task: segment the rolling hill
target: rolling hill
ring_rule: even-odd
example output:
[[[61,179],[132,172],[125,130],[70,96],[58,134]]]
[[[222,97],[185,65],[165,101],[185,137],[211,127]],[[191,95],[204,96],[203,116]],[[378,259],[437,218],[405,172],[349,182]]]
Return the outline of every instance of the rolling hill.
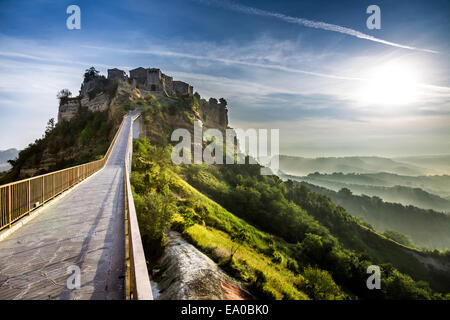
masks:
[[[399,161],[413,165],[420,166],[428,167],[433,169],[434,174],[450,174],[450,155],[429,155],[427,156],[418,156],[402,157],[394,158],[395,161]]]
[[[18,150],[14,148],[9,148],[11,149],[4,150],[0,150],[0,172],[3,171],[5,171],[11,168],[11,165],[6,161],[10,160],[14,160],[17,157],[19,152]]]
[[[281,170],[286,173],[301,176],[316,172],[325,173],[332,173],[336,172],[349,173],[372,173],[385,172],[402,175],[422,175],[427,174],[430,170],[413,164],[409,164],[393,160],[388,158],[376,157],[335,157],[309,158],[293,156],[280,155],[279,160]]]
[[[343,188],[348,188],[355,194],[363,194],[371,196],[378,196],[386,201],[400,203],[404,205],[411,205],[426,209],[431,209],[441,211],[450,212],[450,201],[446,198],[450,193],[450,176],[420,176],[416,177],[402,176],[387,173],[367,174],[344,174],[340,173],[326,174],[313,173],[306,176],[300,177],[289,175],[285,177],[300,181],[305,181],[315,185],[337,191]]]
[[[415,245],[429,249],[446,249],[450,248],[450,215],[430,210],[426,210],[411,206],[405,206],[395,203],[391,203],[384,201],[378,197],[369,197],[365,195],[356,195],[347,189],[343,189],[338,192],[304,182],[300,183],[313,191],[328,197],[335,203],[343,207],[354,216],[362,219],[370,224],[376,230],[381,233],[387,230],[392,230],[403,233],[411,238]]]

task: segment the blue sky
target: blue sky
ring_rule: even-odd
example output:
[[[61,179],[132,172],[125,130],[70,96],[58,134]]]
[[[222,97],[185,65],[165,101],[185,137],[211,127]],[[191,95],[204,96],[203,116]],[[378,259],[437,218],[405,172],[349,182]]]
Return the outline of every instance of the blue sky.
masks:
[[[223,97],[228,100],[231,126],[243,128],[280,128],[280,152],[287,154],[310,156],[375,155],[387,156],[450,153],[450,61],[449,57],[450,3],[446,1],[246,1],[171,0],[163,1],[57,1],[43,0],[23,1],[1,0],[0,8],[0,150],[12,147],[22,148],[42,135],[47,119],[58,116],[56,94],[62,87],[78,93],[84,69],[94,66],[104,74],[108,68],[117,67],[127,70],[140,66],[161,68],[165,73],[190,83],[204,97]],[[67,30],[66,25],[66,7],[76,3],[81,9],[81,30]],[[381,8],[381,30],[369,30],[366,26],[366,8],[373,3]]]

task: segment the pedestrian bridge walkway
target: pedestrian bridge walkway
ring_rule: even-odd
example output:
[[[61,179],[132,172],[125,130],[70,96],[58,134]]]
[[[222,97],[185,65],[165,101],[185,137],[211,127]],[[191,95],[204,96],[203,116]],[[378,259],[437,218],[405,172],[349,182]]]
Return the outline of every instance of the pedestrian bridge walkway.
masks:
[[[151,299],[151,291],[131,194],[128,174],[132,136],[131,131],[133,122],[138,114],[132,114],[125,117],[100,169],[91,171],[88,178],[70,177],[69,185],[75,185],[40,207],[32,219],[0,241],[0,299]],[[13,186],[9,191],[9,201],[3,200],[3,206],[9,207],[10,222],[15,190]],[[33,182],[28,182],[28,199],[35,193],[31,188]],[[18,222],[34,214],[34,210],[29,210],[28,214]],[[14,227],[12,223],[3,229],[3,233]],[[42,186],[41,191],[43,196],[47,187]],[[27,208],[31,209],[33,201],[29,201]],[[75,287],[79,278],[79,288]]]

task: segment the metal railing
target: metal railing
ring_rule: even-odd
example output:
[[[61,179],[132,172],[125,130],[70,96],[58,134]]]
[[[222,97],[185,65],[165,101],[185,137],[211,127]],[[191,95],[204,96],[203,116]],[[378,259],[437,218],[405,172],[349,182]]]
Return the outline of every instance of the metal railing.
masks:
[[[84,180],[105,166],[125,121],[125,116],[111,143],[106,153],[102,159],[42,175],[37,176],[0,186],[0,230],[10,227],[15,222],[65,191]]]
[[[132,117],[128,139],[124,167],[125,214],[126,268],[126,300],[152,300],[153,298],[150,281],[147,268],[146,261],[141,238],[139,228],[130,182],[131,163],[133,147],[132,143],[133,137],[133,122],[141,115],[138,114]]]
[[[9,227],[18,220],[90,176],[104,167],[108,159],[126,120],[125,115],[104,157],[99,160],[19,181],[0,186],[0,230]],[[137,300],[149,300],[153,299],[139,227],[131,189],[130,179],[132,152],[132,123],[141,115],[138,114],[132,117],[128,135],[127,147],[124,164],[124,189],[125,211],[126,279],[126,299]]]

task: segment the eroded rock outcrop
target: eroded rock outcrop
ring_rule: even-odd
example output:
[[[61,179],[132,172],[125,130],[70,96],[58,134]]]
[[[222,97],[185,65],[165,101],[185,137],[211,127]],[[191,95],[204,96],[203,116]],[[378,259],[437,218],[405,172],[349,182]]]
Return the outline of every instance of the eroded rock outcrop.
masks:
[[[172,231],[168,234],[168,244],[162,257],[160,258],[159,263],[162,267],[157,272],[156,277],[161,279],[157,285],[159,292],[155,296],[161,300],[207,300],[245,300],[252,299],[251,294],[246,291],[240,284],[233,280],[228,276],[207,256],[183,239],[179,233]]]
[[[77,113],[80,108],[85,108],[90,111],[103,111],[121,103],[126,103],[133,99],[123,99],[123,97],[146,97],[151,94],[161,100],[166,100],[172,102],[181,97],[194,97],[198,102],[198,119],[202,120],[206,127],[213,128],[226,129],[228,125],[227,104],[224,99],[220,99],[220,102],[213,98],[208,101],[202,99],[198,93],[193,93],[193,86],[185,82],[176,80],[165,74],[158,68],[146,68],[140,67],[129,71],[129,77],[125,71],[116,68],[112,69],[108,69],[108,74],[107,78],[99,74],[94,68],[88,69],[80,90],[79,96],[75,97],[64,97],[60,102],[58,116],[58,121],[70,121]]]

